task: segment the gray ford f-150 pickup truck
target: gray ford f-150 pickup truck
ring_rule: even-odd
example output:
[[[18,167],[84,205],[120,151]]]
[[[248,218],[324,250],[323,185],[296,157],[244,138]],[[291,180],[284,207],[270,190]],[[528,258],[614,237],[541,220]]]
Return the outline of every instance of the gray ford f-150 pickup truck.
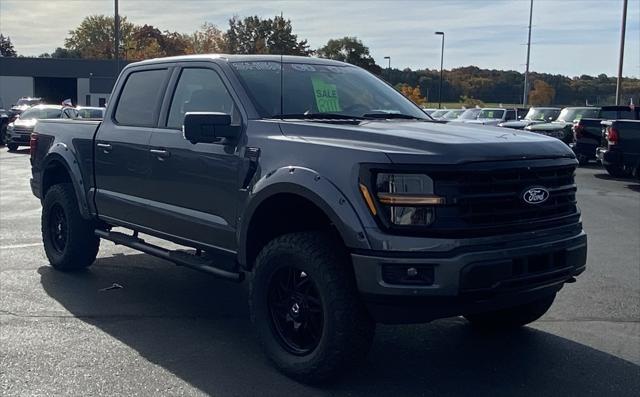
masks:
[[[363,358],[371,345],[376,323],[411,323],[462,315],[477,327],[500,329],[522,326],[545,314],[561,287],[585,270],[587,242],[576,203],[575,154],[557,139],[526,132],[437,123],[382,80],[357,67],[339,62],[305,57],[204,55],[149,60],[128,65],[117,80],[103,121],[40,121],[31,139],[32,191],[42,202],[42,233],[46,253],[53,267],[66,272],[87,267],[95,261],[101,238],[230,280],[250,279],[250,315],[266,353],[281,371],[301,381],[316,382],[328,379]],[[144,241],[139,232],[192,248],[186,251],[172,250]],[[131,234],[114,231],[115,226],[131,230]]]

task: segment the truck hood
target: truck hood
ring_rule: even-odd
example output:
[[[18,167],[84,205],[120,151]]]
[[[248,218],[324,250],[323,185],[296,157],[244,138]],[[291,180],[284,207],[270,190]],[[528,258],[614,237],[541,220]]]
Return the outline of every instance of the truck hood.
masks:
[[[467,162],[517,159],[573,157],[573,152],[565,145],[556,139],[531,133],[494,127],[482,127],[459,123],[446,124],[405,120],[401,121],[367,121],[357,124],[311,122],[307,121],[287,121],[279,123],[285,137],[304,140],[309,143],[385,153],[392,162],[406,163],[454,164]]]
[[[527,129],[531,131],[551,131],[560,130],[564,129],[567,125],[571,125],[573,123],[569,123],[560,121],[555,121],[555,122],[535,124],[528,126]]]

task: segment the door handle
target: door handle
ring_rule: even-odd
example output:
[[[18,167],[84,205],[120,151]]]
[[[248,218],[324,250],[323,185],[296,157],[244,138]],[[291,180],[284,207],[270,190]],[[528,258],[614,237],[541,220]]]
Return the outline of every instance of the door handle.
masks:
[[[150,149],[150,152],[155,155],[156,155],[158,159],[162,160],[166,158],[170,157],[170,152],[166,150],[162,149]]]
[[[109,153],[112,149],[112,145],[107,143],[97,143],[97,147],[103,150],[104,153]]]

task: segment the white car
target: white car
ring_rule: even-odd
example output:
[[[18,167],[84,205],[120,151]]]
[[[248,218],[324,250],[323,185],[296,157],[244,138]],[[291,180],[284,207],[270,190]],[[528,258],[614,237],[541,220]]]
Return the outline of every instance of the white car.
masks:
[[[470,120],[465,122],[471,124],[489,125],[496,126],[501,123],[506,121],[517,120],[517,116],[516,109],[494,108],[483,108],[479,113],[476,120]]]

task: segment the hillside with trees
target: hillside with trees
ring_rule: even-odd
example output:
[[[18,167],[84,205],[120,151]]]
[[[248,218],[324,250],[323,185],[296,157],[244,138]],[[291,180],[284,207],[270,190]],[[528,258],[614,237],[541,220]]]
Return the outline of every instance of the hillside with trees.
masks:
[[[315,50],[310,47],[306,39],[301,39],[294,32],[291,20],[278,16],[271,18],[251,16],[245,18],[235,17],[229,19],[226,30],[207,22],[192,33],[173,32],[150,25],[136,25],[121,16],[120,55],[125,61],[177,55],[209,53],[311,55],[343,61],[362,67],[383,78],[417,103],[436,102],[438,98],[439,70],[384,69],[376,63],[367,46],[356,37],[347,36],[328,40],[326,44]],[[521,103],[524,77],[521,72],[483,69],[475,66],[466,66],[444,71],[442,101],[472,105],[486,103]],[[532,72],[529,77],[531,82],[529,100],[532,105],[595,105],[610,104],[614,102],[616,79],[603,74],[596,76],[585,75],[573,77]],[[113,16],[93,15],[85,18],[79,26],[70,31],[64,42],[64,48],[56,48],[50,53],[41,54],[40,57],[113,59],[115,54],[113,37],[114,21]],[[623,83],[623,100],[626,104],[631,97],[636,104],[640,103],[640,79],[624,78]],[[18,56],[9,38],[0,34],[0,48],[3,56]]]

